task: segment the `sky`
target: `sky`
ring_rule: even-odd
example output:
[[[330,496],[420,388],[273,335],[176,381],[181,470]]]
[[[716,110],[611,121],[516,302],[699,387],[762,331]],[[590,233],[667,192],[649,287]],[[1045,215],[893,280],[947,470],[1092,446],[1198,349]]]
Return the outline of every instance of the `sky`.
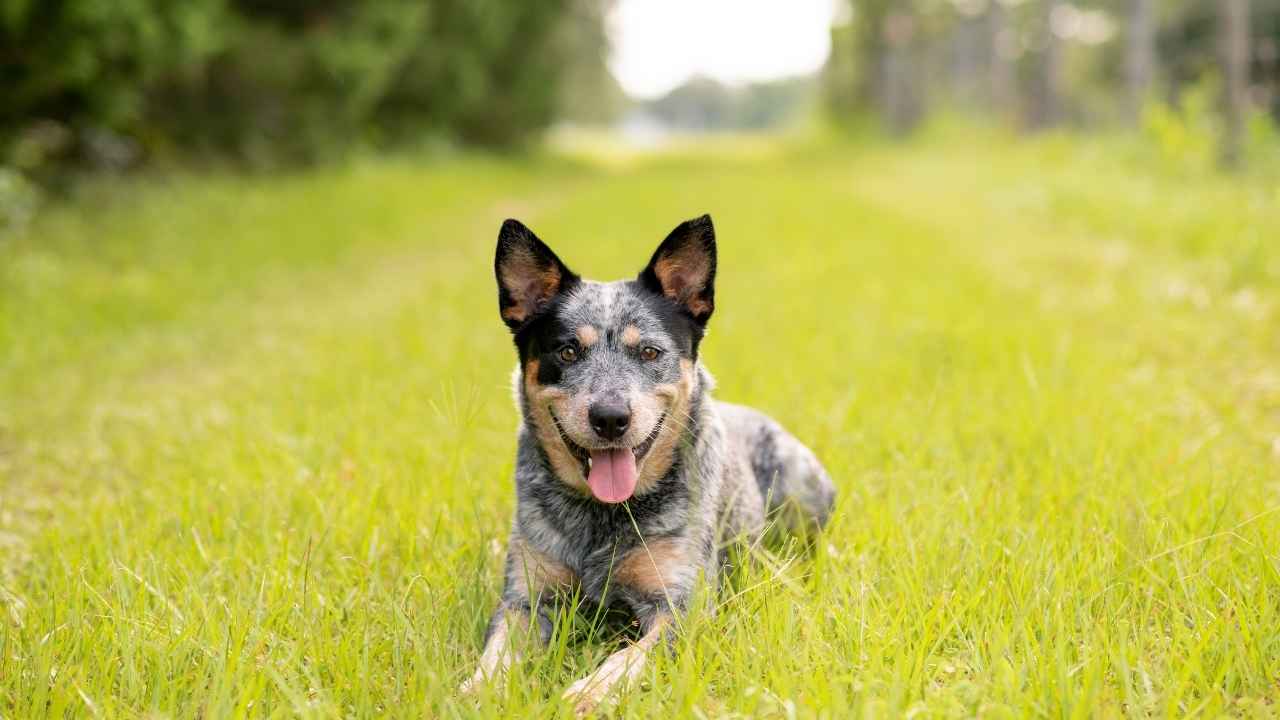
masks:
[[[816,72],[822,65],[830,52],[830,28],[836,0],[619,0],[609,19],[613,48],[610,67],[625,91],[634,98],[658,97],[695,75],[704,75],[734,85]]]

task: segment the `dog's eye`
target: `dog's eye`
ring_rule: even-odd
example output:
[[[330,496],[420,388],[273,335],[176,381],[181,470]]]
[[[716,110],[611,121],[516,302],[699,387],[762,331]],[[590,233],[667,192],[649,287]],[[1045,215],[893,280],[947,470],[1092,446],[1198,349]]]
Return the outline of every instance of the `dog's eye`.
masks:
[[[647,362],[651,362],[657,359],[661,355],[661,351],[659,349],[652,346],[646,346],[641,349],[640,354],[641,359]]]
[[[566,363],[574,363],[578,358],[578,352],[576,348],[570,345],[566,345],[559,350],[558,353],[560,360]]]

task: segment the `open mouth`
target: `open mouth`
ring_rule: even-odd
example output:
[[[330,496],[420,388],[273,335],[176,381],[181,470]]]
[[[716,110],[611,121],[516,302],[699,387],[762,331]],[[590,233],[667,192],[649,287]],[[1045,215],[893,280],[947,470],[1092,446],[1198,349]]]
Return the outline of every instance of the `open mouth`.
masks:
[[[554,412],[549,412],[551,418],[561,439],[572,455],[579,463],[584,477],[590,477],[592,466],[592,451],[585,448],[574,442],[565,431]],[[630,448],[637,464],[645,457],[654,444],[664,424],[666,416],[665,411],[660,417],[649,434],[638,444]],[[607,448],[607,450],[616,451],[622,448]]]
[[[588,489],[595,500],[608,504],[622,503],[630,499],[636,491],[638,483],[638,465],[653,446],[664,424],[665,412],[658,420],[648,435],[639,443],[633,446],[620,446],[588,448],[575,443],[564,430],[555,414],[551,412],[551,417],[564,444],[579,464]]]

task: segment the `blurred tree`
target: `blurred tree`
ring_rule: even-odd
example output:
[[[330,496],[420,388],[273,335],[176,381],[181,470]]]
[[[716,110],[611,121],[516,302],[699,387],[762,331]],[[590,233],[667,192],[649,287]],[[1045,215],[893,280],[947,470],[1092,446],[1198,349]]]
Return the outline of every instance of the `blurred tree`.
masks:
[[[953,17],[949,12],[939,18],[944,30],[941,37],[947,71],[947,90],[950,98],[963,107],[972,108],[984,100],[980,96],[987,45],[984,18],[968,5],[961,5]],[[945,31],[949,26],[950,32]]]
[[[1021,116],[1029,129],[1057,126],[1094,127],[1121,120],[1132,126],[1139,125],[1145,105],[1159,98],[1177,109],[1187,97],[1184,109],[1167,116],[1206,136],[1206,142],[1220,141],[1223,162],[1229,165],[1243,161],[1247,141],[1266,136],[1266,132],[1247,133],[1252,107],[1268,107],[1280,120],[1280,0],[872,0],[842,0],[844,21],[832,30],[832,54],[822,84],[828,110],[837,118],[876,117],[894,132],[906,132],[920,121],[928,107],[978,108],[996,117]],[[1206,105],[1194,97],[1220,86],[1223,99]],[[1206,117],[1192,118],[1184,113],[1200,113]]]
[[[559,119],[572,123],[591,125],[608,125],[618,118],[628,103],[626,96],[607,66],[609,40],[606,30],[606,18],[614,4],[613,0],[570,0],[569,10],[557,41],[563,45],[563,56],[571,59],[564,69],[559,105]]]
[[[1130,125],[1138,126],[1144,107],[1150,97],[1157,60],[1155,40],[1156,36],[1156,21],[1152,0],[1129,0],[1126,39],[1126,99],[1125,116]]]
[[[705,130],[730,127],[734,102],[730,89],[711,78],[698,76],[690,79],[659,98],[644,104],[645,109],[651,112],[666,124],[677,128],[695,130]]]
[[[866,111],[866,96],[863,90],[863,78],[866,73],[863,63],[864,55],[861,51],[854,23],[838,16],[831,29],[831,52],[822,74],[822,87],[824,103],[829,115],[838,122],[849,122]],[[848,5],[836,7],[848,9]]]
[[[1016,75],[1014,62],[1018,52],[1018,43],[1016,33],[1011,26],[1005,0],[990,0],[987,12],[988,38],[988,66],[989,106],[995,113],[1008,116],[1016,101]]]
[[[0,150],[14,143],[20,129],[32,129],[10,161],[30,170],[57,155],[76,154],[81,156],[109,143],[80,142],[68,128],[92,127],[98,135],[125,133],[140,126],[148,108],[147,90],[170,79],[198,74],[203,64],[227,46],[229,13],[223,0],[194,0],[174,3],[164,0],[123,0],[114,3],[97,0],[0,0],[0,88],[4,88],[0,109]]]
[[[876,114],[893,134],[905,134],[917,125],[924,113],[924,66],[919,17],[915,12],[914,0],[848,0],[849,22],[833,28],[833,54],[824,81],[828,106],[840,117],[852,117],[862,114]]]
[[[415,135],[424,124],[444,130],[466,142],[488,145],[513,145],[525,141],[530,133],[548,125],[554,119],[560,97],[560,79],[572,59],[564,55],[564,46],[557,44],[557,32],[569,6],[569,0],[527,0],[515,4],[501,0],[437,0],[430,4],[431,15],[425,34],[412,43],[401,71],[397,73],[378,107],[377,126],[392,136],[405,137]]]
[[[872,29],[883,37],[883,53],[880,60],[877,84],[880,105],[884,110],[890,131],[899,135],[907,134],[918,125],[924,114],[924,103],[918,41],[920,24],[912,0],[903,0],[886,7],[879,28]]]
[[[195,72],[169,77],[145,89],[149,102],[143,125],[134,129],[153,152],[230,152],[255,164],[318,160],[358,143],[379,141],[380,106],[418,44],[430,35],[434,6],[417,0],[367,0],[355,3],[300,3],[283,0],[264,1],[230,0],[231,16],[226,26],[227,44]],[[447,132],[448,128],[422,118],[420,132]]]
[[[808,107],[817,87],[811,78],[800,77],[750,84],[740,87],[729,87],[713,79],[702,77],[695,77],[659,98],[640,104],[641,110],[669,127],[685,130],[755,130],[781,127],[794,120]]]
[[[1032,128],[1045,128],[1059,125],[1062,120],[1062,98],[1064,78],[1063,38],[1067,4],[1062,0],[1043,0],[1041,4],[1042,10],[1038,32],[1038,56],[1032,93],[1030,94],[1029,123]]]
[[[598,87],[604,77],[604,0],[264,0],[0,0],[0,159],[31,169],[54,158],[75,159],[91,155],[129,161],[141,155],[196,151],[230,152],[253,161],[312,160],[357,144],[385,144],[435,136],[488,145],[516,146],[550,123],[566,106],[565,87]],[[582,112],[607,106],[608,88],[579,103]]]
[[[1248,108],[1249,58],[1249,17],[1248,0],[1219,0],[1219,18],[1220,51],[1222,56],[1224,128],[1221,155],[1224,165],[1231,168],[1238,167],[1242,162],[1242,150],[1245,118]]]

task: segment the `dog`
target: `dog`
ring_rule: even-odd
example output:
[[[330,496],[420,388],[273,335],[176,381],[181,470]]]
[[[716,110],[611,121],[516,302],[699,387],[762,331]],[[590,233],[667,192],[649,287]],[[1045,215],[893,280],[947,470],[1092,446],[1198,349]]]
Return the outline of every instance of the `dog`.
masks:
[[[640,630],[638,640],[608,657],[598,669],[570,686],[564,695],[581,715],[640,676],[648,652],[673,635],[700,579],[716,586],[725,572],[728,547],[739,540],[756,541],[773,520],[801,534],[822,528],[832,511],[835,492],[830,476],[811,450],[760,411],[712,400],[713,379],[699,360],[699,348],[713,310],[717,254],[713,221],[708,214],[676,226],[634,280],[603,283],[580,279],[524,224],[508,219],[499,231],[495,261],[500,316],[513,335],[519,358],[513,386],[521,417],[515,463],[516,511],[507,551],[502,599],[490,622],[478,668],[462,688],[465,693],[501,676],[529,645],[549,640],[558,602],[570,599],[629,612]]]

